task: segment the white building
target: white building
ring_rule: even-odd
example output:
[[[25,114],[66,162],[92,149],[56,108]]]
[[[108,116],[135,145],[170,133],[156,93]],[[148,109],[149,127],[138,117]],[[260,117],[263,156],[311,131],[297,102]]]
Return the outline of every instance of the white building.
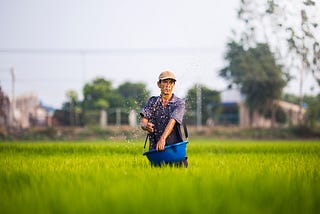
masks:
[[[230,121],[230,124],[238,125],[241,127],[271,127],[272,123],[271,119],[268,119],[264,117],[257,112],[254,112],[251,125],[250,124],[250,120],[249,111],[244,102],[244,98],[238,90],[230,89],[232,90],[226,90],[221,93],[221,100],[223,108],[228,109],[229,107],[229,112],[223,111],[221,115],[222,119],[226,124]],[[298,106],[298,105],[279,100],[275,102],[284,111],[286,115],[287,121],[286,125],[297,125],[303,118],[306,112],[306,110]],[[280,125],[278,124],[274,124],[275,126]]]

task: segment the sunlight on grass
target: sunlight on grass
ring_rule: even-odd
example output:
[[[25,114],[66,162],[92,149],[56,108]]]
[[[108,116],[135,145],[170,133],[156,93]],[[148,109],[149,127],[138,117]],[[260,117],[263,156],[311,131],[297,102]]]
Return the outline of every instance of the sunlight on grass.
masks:
[[[142,143],[33,143],[16,143],[0,144],[0,201],[1,213],[158,213],[318,213],[320,209],[320,172],[319,168],[320,160],[320,142],[272,142],[236,141],[213,142],[198,141],[188,144],[189,169],[168,167],[152,168],[145,156],[142,156]]]

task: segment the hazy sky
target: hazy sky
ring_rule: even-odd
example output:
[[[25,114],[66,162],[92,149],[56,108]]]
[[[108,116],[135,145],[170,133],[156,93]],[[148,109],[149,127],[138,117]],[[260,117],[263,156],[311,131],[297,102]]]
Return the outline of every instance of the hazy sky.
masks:
[[[44,104],[59,108],[66,99],[65,94],[68,89],[78,90],[80,98],[83,85],[96,77],[102,77],[113,82],[114,88],[126,81],[146,83],[149,90],[154,94],[159,94],[156,84],[158,75],[161,71],[169,69],[175,73],[178,79],[175,90],[176,94],[180,96],[185,96],[187,90],[196,83],[201,83],[212,89],[223,90],[226,86],[225,81],[218,77],[217,73],[224,65],[223,56],[226,44],[231,35],[231,30],[238,28],[239,24],[236,18],[237,9],[240,0],[214,1],[210,0],[96,0],[30,0],[26,1],[10,0],[0,0],[0,84],[7,93],[11,96],[11,83],[10,68],[14,67],[16,79],[15,89],[17,95],[33,92],[37,93]],[[295,82],[286,89],[292,92],[297,92]]]

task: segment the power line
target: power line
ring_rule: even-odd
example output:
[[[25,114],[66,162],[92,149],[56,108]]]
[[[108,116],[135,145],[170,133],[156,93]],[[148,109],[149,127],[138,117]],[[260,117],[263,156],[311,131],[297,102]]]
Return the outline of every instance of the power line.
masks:
[[[80,49],[61,49],[43,48],[45,49],[37,48],[0,48],[0,53],[15,54],[78,54],[117,54],[146,54],[144,53],[153,54],[189,54],[193,53],[204,54],[221,54],[217,49],[219,48],[211,47],[203,47],[185,48],[180,48],[119,48],[97,49],[86,49],[88,48]]]
[[[16,78],[16,82],[19,82],[19,84],[26,85],[28,85],[36,83],[42,83],[44,84],[50,82],[57,84],[64,84],[64,83],[73,81],[82,82],[82,78],[81,77],[77,78],[73,78],[69,77],[71,78],[44,78],[40,79],[34,78]],[[7,78],[2,78],[0,82],[1,85],[1,82],[5,83],[11,82],[11,79]]]

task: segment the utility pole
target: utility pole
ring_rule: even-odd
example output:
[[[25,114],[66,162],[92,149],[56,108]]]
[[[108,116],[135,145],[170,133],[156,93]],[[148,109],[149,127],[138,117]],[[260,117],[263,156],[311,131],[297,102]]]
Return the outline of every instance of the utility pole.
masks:
[[[116,108],[116,125],[119,126],[121,125],[121,109],[120,108]]]
[[[11,106],[10,113],[10,126],[13,126],[15,121],[15,116],[14,112],[16,108],[14,107],[16,107],[15,96],[15,70],[13,66],[10,68],[12,83],[11,87],[12,87],[11,101],[10,108]]]
[[[200,131],[202,130],[202,100],[201,85],[199,84],[197,84],[196,88],[197,92],[196,90],[197,99],[196,97],[197,103],[196,115],[197,125],[197,130]]]

